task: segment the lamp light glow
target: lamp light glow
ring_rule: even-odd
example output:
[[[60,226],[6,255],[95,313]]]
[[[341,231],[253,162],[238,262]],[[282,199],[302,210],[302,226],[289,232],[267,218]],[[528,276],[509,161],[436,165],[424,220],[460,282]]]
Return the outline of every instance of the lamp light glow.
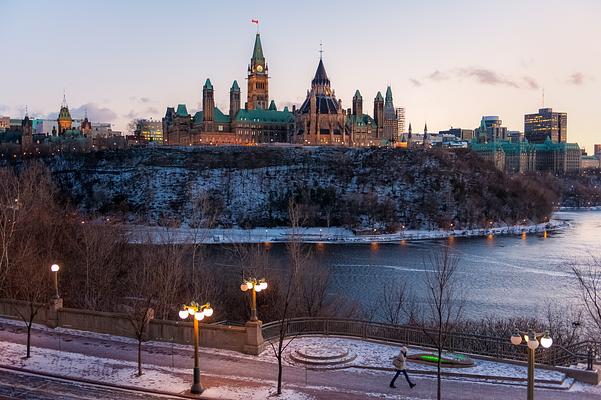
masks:
[[[240,287],[241,291],[246,292],[248,289],[248,287],[246,283],[242,283]]]
[[[207,317],[211,317],[213,315],[214,311],[211,307],[207,308],[203,310],[203,314]]]
[[[203,320],[205,318],[205,314],[201,312],[199,312],[194,314],[194,318],[199,321]]]
[[[181,319],[185,319],[187,318],[189,314],[187,310],[180,310],[179,312],[179,316]]]
[[[544,336],[541,338],[540,343],[543,348],[550,348],[553,343],[553,339],[550,337],[548,332],[546,332]]]
[[[60,266],[58,264],[55,264],[51,265],[51,271],[54,272],[58,272],[60,270]]]

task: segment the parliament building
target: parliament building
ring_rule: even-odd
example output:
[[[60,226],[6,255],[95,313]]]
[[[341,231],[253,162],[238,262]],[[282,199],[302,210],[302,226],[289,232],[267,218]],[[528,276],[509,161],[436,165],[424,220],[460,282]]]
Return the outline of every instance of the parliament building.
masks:
[[[363,146],[395,145],[399,137],[397,116],[393,103],[391,88],[387,89],[385,99],[379,91],[374,100],[374,118],[363,112],[363,99],[358,89],[353,98],[352,108],[344,110],[341,99],[337,99],[327,74],[321,57],[305,101],[299,108],[278,110],[275,102],[269,98],[269,70],[263,52],[260,34],[257,32],[253,51],[247,74],[247,96],[245,104],[241,108],[241,90],[237,81],[233,81],[229,94],[229,109],[226,114],[215,105],[213,86],[209,78],[205,82],[202,92],[202,110],[193,115],[189,113],[185,104],[180,104],[176,107],[168,107],[163,122],[163,143],[170,145],[251,145],[266,143],[290,143],[304,145],[330,145]]]

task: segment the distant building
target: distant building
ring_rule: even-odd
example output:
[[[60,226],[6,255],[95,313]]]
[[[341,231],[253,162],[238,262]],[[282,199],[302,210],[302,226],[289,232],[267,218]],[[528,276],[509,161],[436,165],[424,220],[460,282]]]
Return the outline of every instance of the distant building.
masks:
[[[441,135],[452,135],[459,140],[469,142],[471,142],[474,137],[474,130],[457,128],[450,128],[449,130],[443,131],[439,131],[440,136]]]
[[[600,155],[584,156],[581,159],[581,165],[582,169],[596,169],[601,168],[601,153]]]
[[[137,121],[135,134],[139,139],[146,142],[152,142],[163,143],[163,125],[161,121],[156,121],[144,119],[141,119]]]
[[[545,172],[550,172],[561,175],[568,174],[579,173],[581,169],[581,152],[578,144],[572,143],[554,143],[549,139],[543,143],[536,144],[525,141],[517,143],[513,143],[509,141],[497,141],[485,143],[477,143],[475,140],[471,145],[471,149],[484,158],[494,163],[496,167],[508,173]]]
[[[396,108],[395,112],[396,116],[397,124],[397,131],[399,135],[401,135],[407,131],[405,131],[406,127],[406,113],[405,108]],[[403,141],[402,137],[400,140]],[[406,138],[404,141],[407,142]]]
[[[594,155],[601,155],[601,144],[595,144],[594,147]]]
[[[0,131],[9,129],[10,127],[10,117],[6,116],[2,116],[1,118],[0,116]]]
[[[519,131],[508,131],[507,134],[507,138],[510,142],[515,143],[519,143],[523,141],[524,137],[523,133]]]
[[[563,143],[567,142],[567,113],[553,112],[552,108],[541,108],[538,113],[525,115],[524,124],[524,133],[527,140],[532,143],[544,143],[548,138],[554,143]]]
[[[487,143],[497,141],[502,141],[507,140],[507,128],[502,126],[502,120],[500,120],[498,116],[482,116],[480,127],[475,130],[475,135],[479,143]]]
[[[241,109],[241,92],[237,80],[233,82],[229,94],[230,101],[229,112],[225,113],[215,105],[214,88],[210,80],[206,79],[202,92],[202,111],[198,111],[193,116],[189,113],[185,104],[180,104],[176,107],[168,107],[165,116],[162,120],[163,143],[170,145],[225,145],[229,144],[252,145],[263,143],[287,142],[292,132],[294,124],[294,117],[287,107],[280,111],[273,100],[269,101],[268,80],[268,68],[263,52],[260,36],[257,32],[250,64],[248,68],[248,92],[245,107]]]

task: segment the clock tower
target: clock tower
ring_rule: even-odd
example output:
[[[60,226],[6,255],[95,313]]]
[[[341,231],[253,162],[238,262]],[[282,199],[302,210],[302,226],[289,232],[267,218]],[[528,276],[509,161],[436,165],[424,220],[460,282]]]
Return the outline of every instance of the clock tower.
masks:
[[[268,68],[264,57],[259,33],[257,33],[252,57],[248,70],[248,86],[247,109],[267,109],[269,103],[268,88]]]

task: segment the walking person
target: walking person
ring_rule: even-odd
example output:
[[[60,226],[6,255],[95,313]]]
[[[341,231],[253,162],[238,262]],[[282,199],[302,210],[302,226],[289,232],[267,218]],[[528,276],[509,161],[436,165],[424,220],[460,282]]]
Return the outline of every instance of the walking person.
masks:
[[[417,385],[412,383],[407,373],[406,368],[406,363],[407,353],[408,349],[404,346],[402,346],[399,353],[393,360],[393,364],[396,370],[396,373],[389,386],[392,388],[397,388],[394,384],[401,372],[403,373],[410,387],[410,389]]]

